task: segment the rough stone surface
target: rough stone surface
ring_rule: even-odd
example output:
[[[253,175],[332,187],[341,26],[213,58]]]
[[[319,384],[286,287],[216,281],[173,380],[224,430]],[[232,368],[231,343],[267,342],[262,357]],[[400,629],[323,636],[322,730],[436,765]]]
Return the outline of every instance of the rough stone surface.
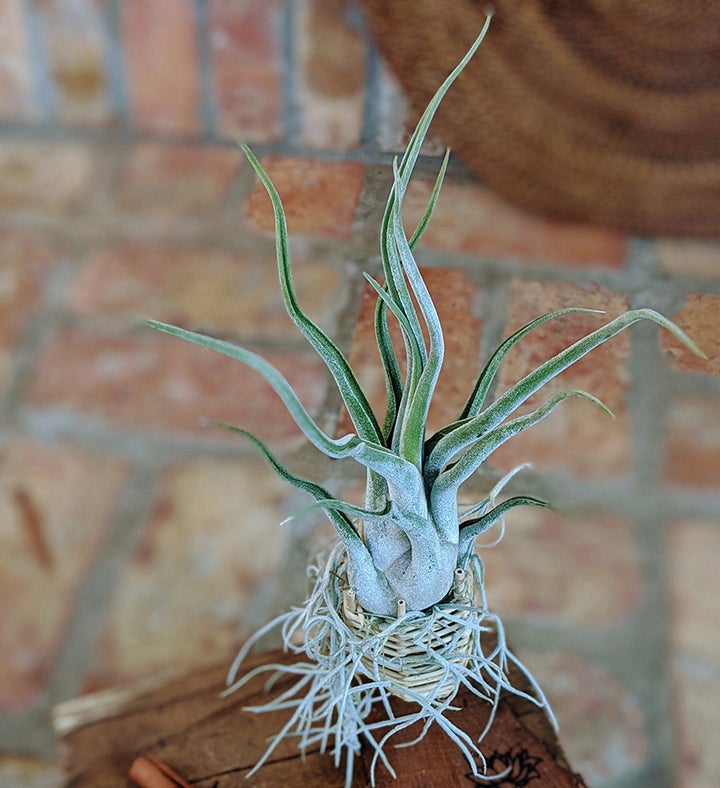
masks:
[[[18,233],[8,233],[4,235],[0,259],[0,391],[9,384],[13,370],[14,352],[18,342],[31,317],[36,313],[40,306],[44,282],[49,274],[51,266],[57,252],[50,244],[37,241],[24,234]]]
[[[50,763],[26,757],[0,756],[0,788],[37,788],[56,788],[61,783],[62,777],[60,770],[57,765]]]
[[[710,491],[717,490],[720,467],[720,408],[716,397],[698,394],[685,394],[673,401],[668,420],[668,444],[665,467],[666,478],[671,483]]]
[[[71,290],[71,302],[74,309],[85,316],[118,318],[134,322],[141,316],[190,327],[254,338],[272,338],[278,340],[292,336],[296,330],[285,311],[279,287],[275,257],[270,251],[259,253],[233,253],[227,250],[166,245],[135,245],[98,249],[88,254]],[[340,281],[338,267],[295,258],[294,263],[298,298],[306,311],[328,329],[334,298],[338,296]]]
[[[613,780],[632,777],[633,773],[645,764],[648,751],[644,715],[637,699],[630,688],[599,664],[582,658],[568,652],[552,651],[545,654],[523,653],[519,655],[542,686],[558,720],[560,735],[569,760],[590,786],[612,784]]]
[[[73,208],[86,193],[94,175],[94,155],[88,147],[74,142],[56,142],[11,139],[0,141],[0,207],[7,210],[28,209],[50,212],[59,212]]]
[[[671,336],[663,335],[663,347],[669,351],[673,358],[673,366],[685,372],[694,372],[720,376],[720,339],[717,328],[720,311],[720,294],[701,294],[697,293],[689,296],[680,310],[672,319],[691,337],[705,354],[707,359],[701,358],[690,353]]]
[[[285,316],[278,288],[271,202],[235,143],[246,139],[268,169],[287,207],[296,288],[301,305],[347,352],[381,417],[385,388],[372,330],[372,298],[361,271],[379,272],[378,233],[391,176],[390,155],[403,150],[416,116],[374,45],[355,0],[0,0],[0,542],[0,599],[0,644],[6,668],[0,677],[0,785],[49,780],[43,763],[20,762],[19,753],[51,759],[50,709],[83,686],[104,685],[162,664],[216,653],[306,592],[306,557],[332,529],[316,512],[280,529],[275,524],[308,500],[299,490],[284,490],[246,442],[212,425],[220,420],[253,430],[300,473],[361,502],[362,468],[320,459],[260,377],[237,363],[141,327],[142,316],[174,322],[237,341],[276,363],[326,431],[350,429],[327,372]],[[565,654],[537,664],[543,686],[577,710],[560,729],[572,759],[599,788],[658,788],[658,780],[689,788],[717,785],[718,579],[711,566],[720,522],[720,327],[720,246],[717,239],[643,238],[535,217],[502,201],[453,160],[432,221],[417,252],[446,329],[446,368],[431,415],[430,429],[455,419],[483,362],[508,333],[553,308],[576,305],[605,309],[605,317],[571,316],[530,333],[508,356],[491,397],[581,335],[629,306],[650,305],[678,320],[709,356],[698,360],[653,326],[623,333],[545,389],[580,388],[599,396],[617,413],[614,420],[580,399],[563,403],[547,420],[494,452],[486,471],[466,484],[468,502],[488,488],[492,473],[535,462],[507,493],[538,495],[569,511],[515,510],[502,545],[484,551],[491,604],[507,614],[512,640],[533,653]],[[405,201],[407,227],[412,230],[426,205],[445,146],[432,130]],[[241,503],[272,521],[273,542],[254,544],[258,534],[232,530]],[[263,548],[284,578],[272,593],[249,556]],[[163,612],[164,625],[146,638],[137,605],[144,600]],[[85,643],[103,643],[91,672]],[[203,555],[215,556],[218,576],[204,570]],[[187,598],[196,572],[197,608]],[[203,554],[195,538],[213,534]]]
[[[232,149],[189,146],[168,146],[155,143],[145,143],[133,147],[120,171],[114,197],[114,203],[118,210],[147,219],[172,219],[179,220],[206,217],[220,209],[240,166],[240,152]]]
[[[667,539],[667,558],[669,569],[669,593],[672,615],[671,626],[672,664],[674,683],[674,718],[678,747],[678,784],[684,788],[694,787],[709,788],[720,780],[720,761],[714,735],[720,724],[720,630],[709,622],[717,622],[720,615],[720,604],[717,593],[706,593],[704,589],[713,588],[716,582],[715,558],[720,547],[720,530],[717,522],[694,520],[675,523]]]
[[[282,131],[282,75],[280,57],[281,44],[279,35],[281,3],[275,0],[209,0],[209,47],[212,60],[213,88],[217,111],[216,130],[223,137],[234,141],[239,138],[251,142],[266,142],[280,138]]]
[[[130,0],[121,5],[121,25],[125,55],[126,81],[133,125],[139,130],[184,135],[194,135],[200,131],[200,88],[198,40],[196,36],[193,4],[188,0]]]
[[[423,238],[423,243],[432,248],[477,254],[487,257],[495,257],[574,266],[597,266],[619,268],[624,258],[625,242],[622,236],[612,232],[576,225],[540,220],[513,207],[480,186],[454,183],[446,183],[438,203],[431,223]],[[425,181],[417,181],[409,187],[405,201],[406,215],[411,222],[416,221],[423,215],[433,184]]]
[[[13,604],[5,604],[0,619],[0,643],[6,656],[0,682],[0,709],[22,709],[37,701],[49,676],[72,615],[74,594],[92,568],[106,536],[126,472],[125,463],[96,455],[77,447],[65,445],[48,446],[24,440],[5,446],[0,453],[0,537],[3,571],[0,575],[0,596]]]
[[[34,109],[31,92],[31,75],[29,65],[29,51],[25,33],[22,0],[0,0],[0,16],[3,20],[3,24],[0,28],[0,89],[0,117],[7,121],[28,120],[32,118]]]
[[[717,277],[720,266],[720,246],[717,242],[700,241],[685,239],[662,239],[657,242],[656,251],[658,264],[666,271],[683,276],[694,276],[706,278]]]
[[[60,331],[40,357],[30,396],[33,407],[113,424],[137,431],[167,431],[215,437],[226,434],[213,425],[219,423],[243,426],[257,432],[264,440],[297,443],[299,431],[270,388],[261,378],[238,362],[221,355],[145,329],[128,335],[71,331]],[[299,353],[267,354],[268,360],[282,366],[291,382],[295,381],[298,395],[310,411],[317,407],[324,390],[324,377],[315,358]]]
[[[629,424],[625,398],[628,379],[627,360],[630,341],[626,333],[614,338],[578,361],[531,398],[525,408],[537,407],[551,395],[566,390],[582,390],[599,398],[616,415],[614,420],[593,404],[578,399],[564,402],[542,422],[526,432],[513,438],[494,453],[492,463],[505,470],[527,461],[542,468],[558,468],[586,477],[608,477],[628,472],[630,458]],[[499,375],[501,391],[505,390],[542,363],[626,309],[626,299],[620,294],[596,287],[585,288],[565,282],[516,281],[512,287],[504,336],[508,336],[534,318],[559,308],[580,307],[604,310],[604,315],[567,315],[545,323],[525,336],[508,355]]]
[[[287,489],[261,461],[197,461],[177,465],[166,473],[159,488],[139,546],[125,570],[111,602],[95,664],[86,682],[88,688],[113,685],[166,667],[218,661],[227,658],[236,644],[239,625],[250,596],[271,583],[277,571],[284,537],[279,521]]]
[[[353,162],[334,163],[294,158],[272,158],[264,159],[261,163],[276,187],[284,204],[288,227],[291,233],[332,236],[342,238],[348,237],[351,231],[362,184],[362,166]],[[249,226],[267,232],[274,232],[274,222],[271,204],[263,186],[258,181],[249,197],[246,214]]]
[[[337,150],[349,150],[358,147],[361,141],[364,105],[364,79],[366,48],[361,35],[347,25],[345,16],[349,11],[350,3],[346,0],[306,0],[299,4],[299,23],[297,29],[297,47],[300,66],[300,85],[299,96],[302,119],[302,142],[314,148]]]
[[[110,106],[104,47],[105,17],[108,7],[107,0],[96,0],[92,4],[82,0],[51,0],[37,6],[43,22],[43,32],[48,47],[49,67],[56,92],[55,115],[60,123],[82,126],[105,124],[116,120]]]
[[[605,514],[576,511],[564,515],[535,508],[518,508],[506,516],[507,526],[503,541],[490,549],[478,549],[486,567],[488,600],[490,607],[504,615],[539,622],[552,622],[592,630],[618,623],[637,610],[641,602],[644,576],[641,559],[631,523]],[[477,541],[478,548],[493,542],[499,535],[497,527]]]

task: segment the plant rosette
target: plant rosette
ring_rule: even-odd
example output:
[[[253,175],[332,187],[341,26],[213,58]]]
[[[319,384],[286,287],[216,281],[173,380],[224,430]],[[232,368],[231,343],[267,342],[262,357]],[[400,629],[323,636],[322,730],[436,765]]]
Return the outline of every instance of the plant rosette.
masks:
[[[438,724],[466,757],[474,775],[481,776],[486,764],[481,751],[482,737],[474,741],[453,718],[453,699],[461,686],[489,702],[488,732],[503,691],[521,695],[552,714],[542,690],[507,646],[502,621],[486,605],[482,563],[476,552],[476,538],[497,526],[502,537],[505,513],[518,505],[547,506],[544,502],[525,496],[501,498],[502,490],[523,465],[504,476],[484,498],[468,508],[458,506],[458,491],[500,445],[538,422],[569,398],[581,398],[609,413],[604,404],[588,392],[573,390],[554,394],[535,409],[517,414],[522,405],[548,382],[597,347],[641,319],[657,323],[700,357],[702,353],[680,328],[652,309],[634,309],[608,322],[554,355],[502,393],[493,392],[497,373],[507,353],[537,326],[575,312],[594,313],[582,307],[561,309],[536,318],[506,339],[490,356],[456,421],[428,436],[426,418],[444,359],[444,331],[413,254],[434,210],[449,159],[446,153],[421,222],[409,238],[402,222],[403,199],[431,121],[443,97],[482,42],[490,19],[466,55],[444,82],[421,117],[401,159],[394,162],[394,179],[380,227],[380,250],[384,282],[365,275],[377,294],[374,327],[388,398],[383,422],[379,422],[342,351],[303,311],[297,301],[290,263],[285,215],[279,194],[253,153],[243,144],[245,155],[269,195],[274,212],[279,280],[287,313],[330,370],[355,430],[339,438],[326,434],[312,418],[282,374],[264,358],[232,343],[151,320],[149,326],[236,359],[256,371],[271,385],[311,445],[332,459],[356,461],[367,470],[365,503],[361,507],[334,497],[317,482],[297,476],[281,464],[260,440],[241,428],[228,427],[253,442],[283,480],[310,495],[314,502],[304,510],[321,509],[335,528],[339,541],[326,560],[310,570],[315,584],[307,602],[265,625],[243,646],[229,672],[228,694],[260,673],[293,678],[289,687],[253,712],[286,710],[289,717],[252,771],[261,768],[281,741],[294,738],[301,750],[313,747],[331,751],[338,768],[345,759],[346,786],[352,782],[354,758],[364,744],[373,751],[372,779],[379,761],[394,775],[386,745],[399,733],[421,722],[420,741],[431,724]],[[252,647],[275,627],[280,630],[286,649],[302,658],[288,665],[266,664],[240,676],[241,665]],[[411,712],[396,716],[390,702],[393,695],[413,702]],[[509,668],[519,669],[529,692],[512,685]],[[390,319],[398,323],[403,347],[394,346],[389,330]],[[369,715],[378,706],[385,715]]]

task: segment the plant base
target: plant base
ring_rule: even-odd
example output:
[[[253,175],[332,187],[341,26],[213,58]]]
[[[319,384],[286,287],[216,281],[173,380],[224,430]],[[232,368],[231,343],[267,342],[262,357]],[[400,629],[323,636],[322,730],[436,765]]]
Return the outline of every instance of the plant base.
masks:
[[[471,576],[460,573],[456,580],[456,591],[447,603],[435,605],[430,610],[403,613],[395,620],[371,616],[356,607],[346,585],[345,553],[340,545],[331,554],[323,569],[316,570],[315,587],[306,605],[281,616],[259,631],[242,649],[230,671],[228,695],[261,674],[270,674],[269,686],[286,675],[294,680],[278,697],[248,709],[259,714],[282,710],[290,712],[290,718],[277,732],[252,772],[262,767],[281,743],[290,738],[302,752],[318,747],[331,753],[338,769],[344,760],[347,787],[352,783],[355,759],[364,744],[373,753],[370,772],[371,783],[380,762],[395,777],[387,747],[401,733],[419,723],[420,731],[413,743],[421,742],[434,722],[464,755],[471,773],[479,779],[488,771],[482,743],[493,723],[502,692],[511,693],[540,707],[553,719],[546,700],[534,679],[507,647],[501,620],[485,607],[480,559],[473,559]],[[253,645],[275,627],[281,630],[286,650],[308,661],[263,664],[234,679]],[[487,703],[489,712],[484,730],[472,737],[457,721],[453,700],[461,687]],[[394,696],[411,702],[400,716],[394,711],[390,702]],[[475,582],[481,602],[475,603],[469,584]],[[511,670],[523,677],[522,685],[511,679]]]

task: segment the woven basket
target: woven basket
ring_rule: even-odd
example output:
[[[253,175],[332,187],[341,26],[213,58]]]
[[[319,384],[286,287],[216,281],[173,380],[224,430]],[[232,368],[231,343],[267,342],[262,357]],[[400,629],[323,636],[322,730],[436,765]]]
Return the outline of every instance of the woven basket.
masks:
[[[720,4],[713,0],[688,0],[680,5],[669,0],[606,0],[494,0],[489,4],[475,0],[363,0],[366,15],[377,43],[417,111],[421,110],[482,28],[488,4],[495,12],[484,43],[445,98],[434,127],[440,136],[476,175],[509,200],[544,215],[599,224],[626,231],[653,235],[720,236]]]
[[[349,588],[343,591],[342,615],[347,625],[363,639],[368,640],[381,636],[390,626],[395,629],[387,638],[379,637],[376,642],[383,644],[377,652],[364,655],[361,660],[365,675],[372,680],[379,679],[389,681],[388,691],[399,698],[412,701],[418,696],[445,699],[458,690],[457,683],[433,656],[439,652],[457,664],[466,665],[473,648],[473,630],[465,623],[481,614],[474,606],[474,586],[472,574],[459,569],[455,573],[452,595],[449,602],[441,606],[442,612],[429,627],[427,619],[410,616],[405,624],[396,625],[397,620],[371,615],[357,604],[354,593]],[[406,614],[403,601],[398,604],[398,620]]]

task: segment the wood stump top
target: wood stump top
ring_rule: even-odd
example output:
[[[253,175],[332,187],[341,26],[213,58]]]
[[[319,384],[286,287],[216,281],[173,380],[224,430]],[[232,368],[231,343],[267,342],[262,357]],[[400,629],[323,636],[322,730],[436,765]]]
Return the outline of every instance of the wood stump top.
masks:
[[[312,749],[303,758],[293,742],[282,741],[266,765],[248,780],[246,776],[265,751],[268,738],[280,730],[288,712],[250,713],[242,707],[265,702],[269,698],[263,686],[266,677],[259,677],[225,699],[219,696],[225,685],[227,664],[165,679],[148,681],[126,688],[97,693],[64,703],[55,710],[54,722],[62,753],[67,788],[123,788],[138,784],[129,780],[129,771],[138,757],[146,757],[134,766],[141,788],[169,788],[190,785],[199,788],[228,788],[236,786],[314,786],[325,788],[343,788],[344,770],[335,768],[332,756]],[[585,782],[570,770],[553,729],[543,711],[529,702],[508,694],[500,703],[494,724],[481,745],[491,774],[512,767],[507,777],[489,782],[473,776],[465,757],[435,724],[421,743],[411,747],[388,750],[389,760],[399,776],[395,781],[381,764],[376,769],[375,786],[414,788],[485,785],[503,788],[583,788]],[[489,715],[489,705],[465,690],[454,699],[462,728],[477,739]],[[371,753],[365,748],[356,760],[353,786],[369,786]],[[246,669],[265,662],[290,662],[295,658],[275,652],[247,660]],[[408,703],[393,700],[393,709],[401,714]],[[288,680],[278,682],[273,694],[288,686]],[[410,729],[403,739],[411,740],[420,729]]]

